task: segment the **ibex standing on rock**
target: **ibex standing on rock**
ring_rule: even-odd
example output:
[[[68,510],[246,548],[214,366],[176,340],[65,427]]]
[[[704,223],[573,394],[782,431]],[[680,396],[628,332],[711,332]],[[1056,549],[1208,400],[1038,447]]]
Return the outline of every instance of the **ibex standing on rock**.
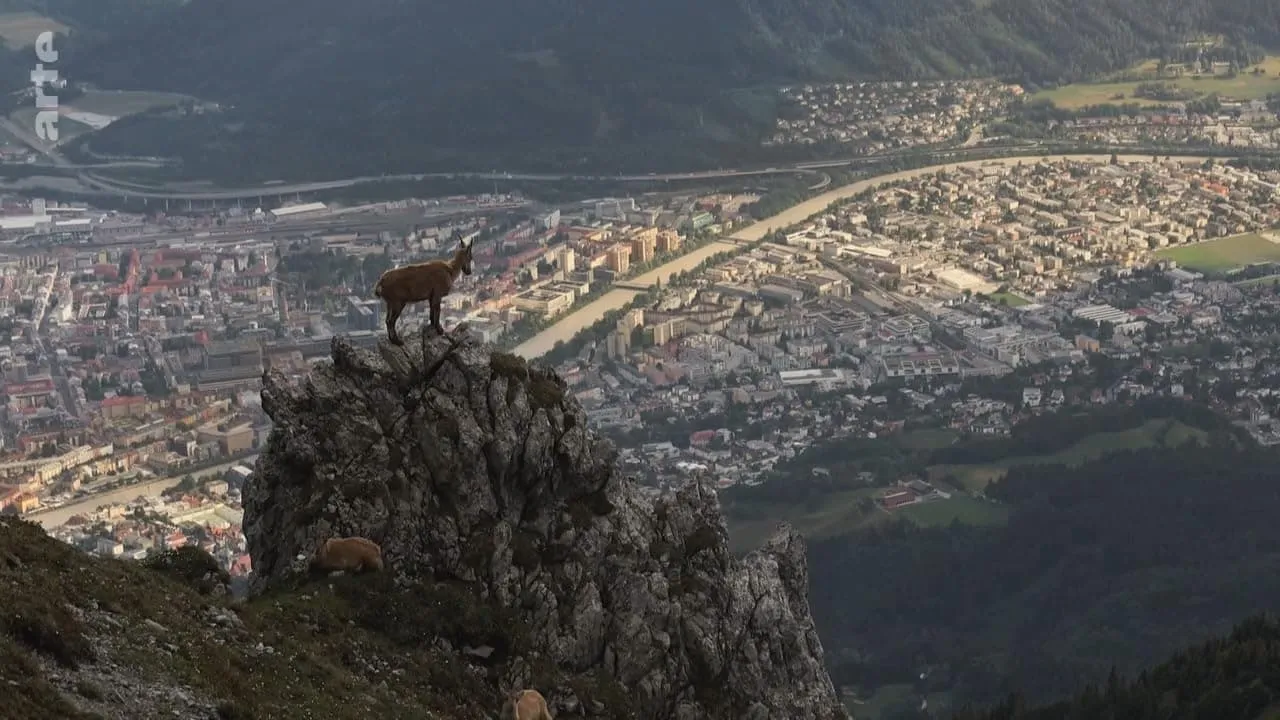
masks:
[[[440,323],[441,303],[460,274],[470,275],[472,271],[472,244],[464,240],[450,261],[438,260],[393,268],[385,271],[375,285],[373,291],[375,297],[382,299],[386,306],[386,325],[389,340],[396,345],[404,344],[396,331],[396,322],[409,303],[427,301],[430,305],[430,324],[437,333],[443,335],[444,330]]]
[[[513,690],[504,702],[498,720],[553,720],[544,697],[536,690]]]

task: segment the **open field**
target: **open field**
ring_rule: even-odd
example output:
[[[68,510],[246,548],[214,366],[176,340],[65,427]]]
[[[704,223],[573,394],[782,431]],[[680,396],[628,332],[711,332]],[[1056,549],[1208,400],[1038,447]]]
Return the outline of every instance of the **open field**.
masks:
[[[158,107],[175,105],[189,98],[182,94],[157,92],[91,90],[67,104],[75,110],[114,117],[122,117],[137,114]]]
[[[948,526],[953,522],[974,526],[1001,525],[1007,523],[1009,515],[1009,507],[987,500],[961,495],[957,495],[947,499],[913,504],[894,511],[893,515],[905,518],[921,527]]]
[[[1162,76],[1157,73],[1156,61],[1152,60],[1134,66],[1127,74],[1141,73],[1145,79],[1120,82],[1082,82],[1035,93],[1034,98],[1051,100],[1056,106],[1067,109],[1076,109],[1092,105],[1134,103],[1149,105],[1161,105],[1169,103],[1133,96],[1139,82],[1164,82],[1181,89],[1192,91],[1199,97],[1215,93],[1225,98],[1246,99],[1260,99],[1280,91],[1280,57],[1269,56],[1259,65],[1245,69],[1230,78],[1226,74],[1196,76],[1185,74],[1179,77],[1166,73]],[[1255,67],[1262,72],[1253,74]]]
[[[924,429],[909,431],[894,437],[897,445],[908,450],[932,450],[950,446],[959,439],[959,435],[952,430],[938,428],[936,429]]]
[[[1280,274],[1269,275],[1231,283],[1238,287],[1254,287],[1266,285],[1280,285]]]
[[[1031,304],[1031,301],[1012,293],[1004,292],[996,292],[988,295],[988,298],[994,303],[1006,305],[1010,307],[1018,307]]]
[[[60,116],[57,123],[58,136],[56,144],[61,144],[93,130],[90,126],[65,116],[66,108],[59,108]],[[27,128],[34,135],[36,131],[35,121],[38,111],[35,107],[24,107],[14,111],[9,118],[21,128]]]
[[[1280,262],[1280,243],[1273,242],[1258,234],[1248,233],[1241,235],[1161,250],[1157,255],[1177,262],[1180,266],[1202,272],[1221,273],[1244,267],[1251,264],[1265,262]]]
[[[729,527],[730,549],[735,552],[746,552],[757,548],[772,535],[778,522],[787,521],[808,539],[838,535],[879,519],[890,517],[877,508],[865,513],[858,507],[861,500],[875,497],[884,489],[880,488],[862,488],[831,493],[812,503],[776,506],[768,519],[740,521],[734,521],[731,514],[726,519]]]
[[[929,478],[935,481],[951,475],[964,489],[981,492],[991,482],[1002,478],[1010,467],[1037,464],[1063,464],[1073,466],[1119,451],[1157,446],[1175,447],[1193,440],[1203,443],[1207,437],[1204,432],[1180,422],[1157,418],[1130,430],[1092,435],[1061,451],[1050,455],[1014,457],[995,463],[971,465],[937,465],[929,468]]]
[[[863,701],[846,700],[846,707],[854,720],[880,720],[888,710],[900,706],[906,701],[914,705],[918,696],[914,688],[907,684],[893,684],[879,687],[870,697]],[[929,708],[935,711],[949,707],[950,697],[949,693],[929,693],[928,698]]]
[[[41,15],[35,12],[24,12],[4,13],[0,14],[0,39],[8,48],[17,49],[33,46],[39,35],[44,32],[66,32],[69,28],[56,20]]]
[[[865,527],[902,517],[920,526],[946,526],[955,521],[972,525],[1000,525],[1008,521],[1008,508],[990,501],[962,495],[915,504],[888,513],[877,506],[866,511],[858,507],[861,501],[878,497],[886,489],[876,487],[835,492],[808,503],[785,506],[779,505],[769,519],[735,521],[730,513],[728,519],[730,551],[744,553],[759,547],[772,535],[779,521],[787,521],[807,539],[812,540],[839,536],[861,527]]]

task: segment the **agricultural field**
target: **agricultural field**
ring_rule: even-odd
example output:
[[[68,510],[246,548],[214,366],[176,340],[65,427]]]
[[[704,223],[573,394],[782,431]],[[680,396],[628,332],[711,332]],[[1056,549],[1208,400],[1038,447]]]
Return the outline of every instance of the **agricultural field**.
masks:
[[[1138,76],[1143,79],[1127,79],[1121,82],[1083,82],[1034,93],[1033,98],[1051,100],[1056,106],[1066,109],[1076,109],[1093,105],[1135,103],[1146,105],[1161,105],[1167,102],[1133,96],[1140,82],[1162,82],[1195,93],[1197,98],[1216,93],[1221,97],[1247,100],[1264,98],[1273,93],[1280,93],[1280,56],[1269,56],[1257,65],[1244,69],[1231,78],[1227,74],[1211,75],[1176,74],[1167,69],[1163,74],[1159,73],[1155,60],[1149,60],[1130,69],[1124,74],[1130,78]]]
[[[778,522],[786,521],[807,538],[812,539],[837,535],[862,526],[879,518],[888,518],[886,514],[876,506],[867,511],[862,510],[862,500],[873,500],[882,492],[883,488],[863,488],[855,490],[839,491],[823,496],[813,503],[774,506],[767,519],[735,521],[730,514],[727,518],[730,540],[730,549],[735,552],[747,552],[761,546],[775,531]]]
[[[74,110],[114,117],[123,117],[140,113],[158,107],[175,105],[189,98],[182,94],[157,92],[92,90],[68,103]]]
[[[887,712],[904,704],[916,705],[920,697],[915,688],[907,684],[895,684],[878,687],[871,696],[864,700],[848,700],[845,705],[854,720],[881,720]],[[946,693],[931,693],[928,697],[929,707],[936,711],[943,710],[950,706],[950,695]]]
[[[90,126],[72,119],[65,115],[66,108],[58,108],[61,114],[57,123],[58,137],[57,144],[61,144],[93,130]],[[10,116],[10,120],[20,127],[26,129],[35,135],[37,109],[33,107],[23,107],[13,112]]]
[[[1003,478],[1008,469],[1015,466],[1060,464],[1076,466],[1108,454],[1126,450],[1160,446],[1175,447],[1191,441],[1205,443],[1207,436],[1203,431],[1174,420],[1156,419],[1130,430],[1095,434],[1059,452],[1047,455],[1008,458],[996,463],[968,465],[937,465],[929,468],[929,479],[935,482],[950,477],[963,488],[972,492],[981,492],[990,483]],[[924,505],[908,509],[923,510]]]
[[[1224,273],[1257,263],[1268,262],[1280,262],[1280,244],[1256,233],[1246,234],[1166,249],[1157,252],[1157,256],[1177,261],[1179,266],[1206,273]]]
[[[785,520],[808,539],[814,540],[839,536],[853,530],[902,517],[922,527],[950,525],[953,521],[978,526],[1005,524],[1008,519],[1008,508],[990,501],[955,493],[951,498],[926,501],[886,512],[877,505],[866,507],[861,502],[878,498],[887,488],[873,487],[858,490],[839,492],[823,497],[817,507],[811,506],[780,507],[774,519],[740,522],[729,520],[730,546],[734,552],[747,552],[760,546],[774,532],[777,522]]]
[[[69,28],[65,25],[57,21],[34,12],[0,13],[0,39],[9,49],[17,49],[33,46],[39,35],[44,32],[66,32]]]
[[[955,522],[975,526],[1002,525],[1008,522],[1009,508],[990,500],[962,495],[954,495],[949,499],[937,500],[909,505],[894,511],[892,515],[902,517],[921,527],[948,526]]]
[[[71,118],[68,114],[77,112],[102,116],[115,119],[143,112],[156,107],[173,106],[188,97],[181,94],[137,91],[113,91],[91,90],[70,101],[60,104],[58,109],[61,114],[58,124],[58,144],[62,144],[96,129],[90,125]],[[32,105],[19,108],[10,114],[10,119],[20,127],[34,129],[37,109]]]
[[[1002,524],[1007,521],[1007,508],[987,501],[962,495],[916,504],[887,513],[873,502],[886,490],[881,487],[863,487],[855,489],[836,490],[794,503],[778,503],[753,508],[750,519],[736,517],[732,506],[726,509],[726,519],[729,527],[731,551],[742,553],[757,548],[773,533],[778,522],[787,521],[807,538],[814,539],[838,536],[858,528],[902,517],[922,526],[949,525],[953,520],[976,525]],[[924,452],[950,446],[960,438],[954,431],[943,429],[918,429],[885,440],[909,451]]]

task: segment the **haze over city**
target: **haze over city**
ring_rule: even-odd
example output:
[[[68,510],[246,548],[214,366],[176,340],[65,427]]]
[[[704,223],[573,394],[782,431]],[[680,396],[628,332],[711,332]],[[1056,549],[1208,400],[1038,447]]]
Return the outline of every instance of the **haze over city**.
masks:
[[[1054,720],[1072,718],[1266,720],[1280,713],[1280,565],[1280,354],[1280,5],[1262,0],[995,0],[981,3],[751,0],[474,3],[12,0],[0,8],[0,670],[10,690],[1,718],[307,718],[731,720]]]

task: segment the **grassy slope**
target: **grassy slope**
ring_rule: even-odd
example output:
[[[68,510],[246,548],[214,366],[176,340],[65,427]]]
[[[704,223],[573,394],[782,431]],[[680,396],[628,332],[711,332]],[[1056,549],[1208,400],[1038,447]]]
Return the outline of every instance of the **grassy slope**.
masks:
[[[1135,91],[1140,82],[1161,82],[1178,88],[1193,91],[1199,98],[1215,93],[1224,98],[1245,100],[1266,98],[1271,94],[1280,92],[1280,56],[1269,56],[1262,63],[1245,69],[1231,78],[1224,74],[1198,77],[1184,76],[1180,78],[1158,75],[1152,60],[1141,63],[1129,70],[1129,74],[1142,74],[1147,76],[1145,80],[1133,80],[1118,82],[1081,82],[1035,93],[1033,98],[1050,100],[1059,107],[1073,109],[1102,104],[1135,102],[1145,105],[1166,105],[1171,103],[1134,96]],[[1253,74],[1254,67],[1261,70],[1260,74]],[[1122,94],[1124,99],[1115,99]]]
[[[1246,234],[1162,250],[1157,253],[1160,257],[1172,259],[1181,266],[1204,272],[1224,272],[1240,268],[1253,263],[1280,261],[1280,243],[1273,242],[1255,233]]]
[[[323,718],[327,720],[377,718],[481,718],[498,705],[499,697],[484,668],[468,667],[456,652],[435,649],[439,637],[456,647],[489,644],[503,651],[502,618],[465,593],[444,588],[397,590],[386,585],[385,576],[335,577],[239,603],[213,593],[201,594],[177,572],[166,573],[137,563],[94,558],[48,537],[35,524],[0,518],[0,684],[6,685],[5,720],[36,720],[149,717],[217,715],[224,718]]]
[[[884,488],[864,488],[836,492],[807,503],[775,507],[767,519],[734,520],[731,509],[729,515],[731,548],[736,552],[744,552],[759,546],[772,532],[777,522],[787,520],[809,539],[834,537],[858,528],[900,517],[922,526],[947,525],[954,521],[972,525],[1002,524],[1007,521],[1008,508],[982,499],[958,494],[949,499],[908,506],[890,514],[877,509],[866,514],[857,507],[862,499],[878,497]],[[1093,435],[1062,451],[1051,455],[1011,458],[998,463],[975,465],[935,465],[930,468],[930,479],[936,481],[951,475],[968,491],[981,491],[990,482],[1001,477],[1011,466],[1031,464],[1061,464],[1074,465],[1118,451],[1148,447],[1161,443],[1171,446],[1206,437],[1204,432],[1175,421],[1157,419],[1131,430]],[[929,449],[950,445],[957,437],[949,431],[926,430],[908,433],[895,441],[899,444],[912,449]]]
[[[999,505],[980,500],[959,496],[900,509],[891,514],[878,509],[866,513],[859,509],[860,500],[878,497],[885,488],[871,487],[835,492],[809,502],[775,507],[766,519],[735,520],[731,508],[727,517],[730,530],[730,547],[735,552],[746,552],[757,547],[773,533],[777,522],[786,520],[809,539],[832,537],[857,528],[899,517],[907,518],[922,526],[950,524],[953,520],[976,525],[999,524],[1007,520],[1007,510]],[[938,429],[915,430],[893,438],[892,442],[908,450],[925,451],[949,446],[958,439],[953,431]]]
[[[1204,432],[1175,421],[1157,418],[1131,430],[1095,434],[1060,452],[1048,455],[1009,458],[997,463],[966,465],[937,465],[930,468],[930,479],[937,480],[949,476],[953,477],[968,490],[981,491],[991,482],[1002,477],[1009,468],[1018,465],[1041,464],[1061,464],[1075,466],[1113,452],[1159,445],[1175,446],[1191,440],[1201,441],[1206,437]]]

